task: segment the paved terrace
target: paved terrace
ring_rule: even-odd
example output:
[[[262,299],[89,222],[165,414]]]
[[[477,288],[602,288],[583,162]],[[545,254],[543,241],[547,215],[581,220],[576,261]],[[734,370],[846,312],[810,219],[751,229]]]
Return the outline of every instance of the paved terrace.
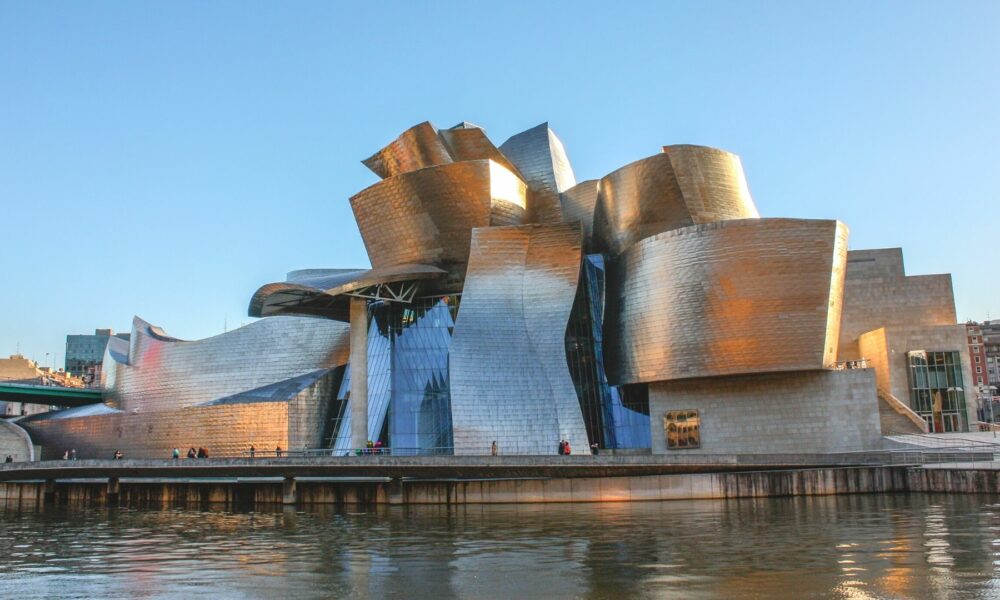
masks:
[[[549,456],[360,456],[338,457],[326,456],[266,458],[152,459],[49,461],[0,464],[0,481],[49,480],[99,478],[150,478],[163,479],[272,477],[293,478],[305,477],[417,479],[481,479],[575,477],[604,477],[792,469],[819,467],[923,464],[927,462],[984,462],[994,460],[991,452],[964,452],[958,460],[953,452],[881,452],[839,453],[838,454],[702,455],[630,456],[599,455]]]

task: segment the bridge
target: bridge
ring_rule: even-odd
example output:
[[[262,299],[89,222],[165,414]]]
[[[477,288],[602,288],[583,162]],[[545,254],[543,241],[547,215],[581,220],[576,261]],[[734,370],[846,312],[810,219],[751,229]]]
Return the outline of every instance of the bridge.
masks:
[[[72,388],[68,387],[6,382],[0,382],[0,401],[17,402],[23,403],[75,407],[98,403],[102,402],[102,391],[97,388]]]

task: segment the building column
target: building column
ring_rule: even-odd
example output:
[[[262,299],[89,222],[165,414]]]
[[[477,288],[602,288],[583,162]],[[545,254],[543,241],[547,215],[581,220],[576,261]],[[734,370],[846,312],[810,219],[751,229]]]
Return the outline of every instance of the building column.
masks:
[[[368,377],[367,356],[368,334],[367,300],[363,298],[352,297],[350,301],[350,358],[351,384],[350,395],[351,417],[351,442],[352,448],[364,448],[368,440]]]

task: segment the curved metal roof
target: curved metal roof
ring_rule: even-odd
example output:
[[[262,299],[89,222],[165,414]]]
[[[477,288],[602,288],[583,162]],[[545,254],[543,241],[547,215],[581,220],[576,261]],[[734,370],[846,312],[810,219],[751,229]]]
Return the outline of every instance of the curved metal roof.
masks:
[[[445,270],[431,265],[417,264],[405,264],[366,270],[344,271],[319,276],[295,278],[289,281],[266,284],[257,290],[251,299],[248,313],[255,318],[282,314],[326,317],[347,322],[349,318],[349,295],[362,292],[369,288],[395,283],[439,278],[447,274]]]

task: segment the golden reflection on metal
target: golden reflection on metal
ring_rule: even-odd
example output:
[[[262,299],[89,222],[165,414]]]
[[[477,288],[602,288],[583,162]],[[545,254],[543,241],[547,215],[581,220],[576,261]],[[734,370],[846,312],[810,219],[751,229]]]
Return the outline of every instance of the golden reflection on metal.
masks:
[[[473,160],[489,159],[502,165],[520,178],[523,178],[518,169],[500,151],[489,139],[483,129],[473,124],[463,122],[451,128],[439,130],[438,134],[447,148],[454,162]]]
[[[590,254],[593,244],[593,231],[594,217],[599,191],[599,180],[587,180],[580,183],[560,194],[561,207],[564,221],[568,223],[578,222],[582,224],[585,251]]]
[[[523,224],[526,201],[526,187],[509,170],[491,160],[475,160],[442,165],[401,174],[377,183],[351,198],[351,204],[372,264],[376,268],[407,264],[424,264],[462,269],[467,261],[472,228],[480,227]]]
[[[395,140],[362,162],[366,166],[382,178],[386,179],[407,172],[432,166],[450,163],[452,160],[432,124],[425,121],[407,130]]]
[[[831,366],[836,353],[837,327],[830,313],[839,313],[843,295],[842,266],[846,252],[846,227],[839,222],[785,219],[719,221],[670,231],[640,241],[619,257],[612,270],[607,322],[609,377],[616,383],[627,384],[735,374],[818,369]]]
[[[678,228],[724,220],[758,218],[759,214],[748,191],[739,158],[727,152],[710,148],[686,145],[665,147],[666,152],[634,162],[611,173],[601,180],[594,228],[596,245],[614,255],[619,254],[636,242],[656,234]]]

